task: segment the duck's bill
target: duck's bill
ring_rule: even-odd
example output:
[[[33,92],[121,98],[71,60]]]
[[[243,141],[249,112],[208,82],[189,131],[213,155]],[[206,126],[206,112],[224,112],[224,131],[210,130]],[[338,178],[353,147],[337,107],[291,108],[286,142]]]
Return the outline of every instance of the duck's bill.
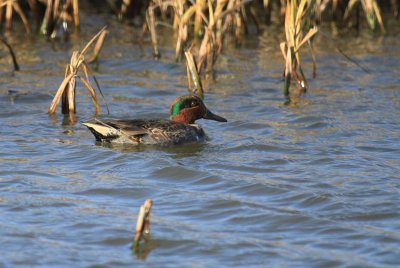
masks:
[[[206,113],[203,117],[204,119],[213,120],[221,122],[227,122],[227,119],[224,118],[215,114],[208,110],[207,111]]]

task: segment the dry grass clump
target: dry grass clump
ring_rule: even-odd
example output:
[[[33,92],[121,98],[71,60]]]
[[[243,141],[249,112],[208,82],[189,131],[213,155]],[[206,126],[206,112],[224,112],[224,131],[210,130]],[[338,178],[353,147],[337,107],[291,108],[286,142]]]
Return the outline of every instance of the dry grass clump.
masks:
[[[230,34],[237,45],[241,44],[243,38],[249,31],[250,17],[258,31],[261,23],[260,17],[264,15],[267,22],[271,21],[271,14],[276,10],[276,14],[284,24],[284,32],[287,40],[281,43],[280,47],[285,60],[284,81],[284,93],[288,98],[300,95],[308,89],[307,80],[302,69],[300,58],[300,48],[306,44],[311,47],[311,40],[317,32],[316,26],[331,13],[333,21],[339,25],[349,25],[353,24],[351,14],[356,11],[360,12],[360,7],[365,15],[369,26],[374,31],[379,24],[381,31],[385,31],[380,9],[377,0],[264,0],[261,5],[258,1],[234,0],[198,0],[194,1],[180,0],[163,1],[159,0],[150,0],[146,12],[145,30],[150,32],[155,57],[159,57],[157,25],[161,25],[161,22],[169,21],[176,32],[176,59],[180,60],[189,46],[196,56],[196,65],[199,73],[208,73],[213,71],[215,62],[226,44],[226,37]],[[289,90],[292,78],[299,84],[298,90]],[[397,1],[391,0],[392,10],[398,10]],[[316,65],[314,61],[314,75]]]
[[[42,34],[55,38],[57,34],[61,34],[67,36],[68,32],[68,23],[74,22],[73,23],[77,29],[80,23],[79,14],[79,7],[78,0],[67,0],[63,1],[59,0],[45,0],[46,7],[40,30]],[[61,33],[56,32],[61,31]]]
[[[53,114],[61,98],[62,100],[62,114],[74,114],[76,111],[75,97],[76,87],[76,83],[77,77],[82,82],[91,95],[95,109],[96,115],[101,113],[97,95],[89,80],[89,71],[88,62],[85,58],[85,55],[90,46],[97,40],[97,44],[96,44],[93,58],[97,59],[100,50],[106,34],[106,27],[105,27],[95,35],[86,45],[81,51],[74,51],[69,64],[67,64],[65,71],[65,77],[58,89],[56,94],[48,110],[48,114]],[[81,70],[83,71],[84,77],[77,74]],[[97,85],[98,85],[96,78],[92,75]],[[104,98],[99,87],[98,86],[99,91],[104,99]]]
[[[79,14],[79,0],[29,0],[25,1],[11,0],[0,0],[0,20],[1,24],[5,13],[4,23],[5,21],[5,30],[10,32],[12,28],[13,16],[14,13],[18,14],[23,23],[24,26],[27,33],[31,33],[30,23],[26,14],[30,12],[34,18],[37,30],[40,26],[40,32],[49,37],[56,37],[56,35],[63,35],[65,38],[68,34],[68,23],[72,23],[78,28],[80,23]]]
[[[383,22],[380,9],[376,0],[350,0],[348,4],[344,15],[344,20],[349,19],[350,15],[351,14],[353,9],[355,9],[356,5],[362,4],[361,5],[367,20],[369,27],[373,30],[377,29],[377,24],[379,24],[379,26],[382,32],[385,32],[385,28]],[[395,1],[391,1],[395,4],[397,2]]]
[[[243,34],[244,20],[246,16],[245,4],[252,0],[220,0],[216,1],[208,0],[199,0],[192,2],[184,0],[158,1],[149,1],[149,5],[146,11],[146,21],[144,30],[150,32],[152,43],[154,50],[154,56],[159,57],[160,55],[157,41],[158,37],[156,27],[163,18],[170,18],[172,27],[176,30],[177,34],[176,49],[176,59],[179,60],[183,57],[185,49],[195,43],[200,43],[200,47],[197,47],[198,55],[199,70],[204,69],[211,71],[218,55],[222,51],[224,38],[229,33],[234,33],[237,43],[240,43]],[[159,18],[155,14],[160,14]]]
[[[299,84],[299,90],[291,93],[301,93],[307,90],[307,81],[302,69],[300,58],[300,48],[305,44],[311,44],[312,37],[317,33],[316,25],[326,22],[333,22],[334,29],[350,29],[354,26],[366,25],[373,30],[380,29],[384,34],[385,28],[382,12],[390,10],[394,16],[398,17],[399,11],[399,0],[382,1],[374,0],[149,0],[143,1],[121,0],[119,1],[107,1],[101,5],[115,12],[119,19],[141,18],[142,23],[142,40],[145,34],[149,33],[155,59],[160,57],[159,41],[162,36],[160,27],[171,27],[175,32],[175,56],[177,61],[181,60],[189,48],[193,53],[197,71],[201,75],[206,75],[212,72],[219,55],[224,51],[225,46],[231,44],[240,45],[248,34],[254,33],[254,25],[256,34],[260,31],[263,20],[266,24],[275,23],[283,23],[282,31],[287,39],[279,45],[285,59],[284,82],[284,92],[286,96],[291,97],[290,85],[293,78]],[[60,37],[68,39],[69,25],[73,24],[77,29],[80,24],[79,11],[80,3],[86,3],[86,7],[91,4],[98,4],[98,1],[60,0],[0,0],[0,23],[6,31],[11,31],[14,14],[18,15],[24,26],[27,33],[31,33],[30,18],[34,19],[36,23],[36,30],[49,37],[54,38]],[[81,65],[84,71],[88,60],[82,60],[83,54],[75,53],[70,63],[66,77],[79,77],[75,74]],[[67,110],[74,110],[70,104]],[[87,78],[83,83],[88,82]]]
[[[311,41],[311,39],[318,31],[316,27],[309,28],[309,24],[307,21],[307,15],[311,10],[307,0],[293,0],[291,1],[287,0],[287,4],[285,14],[285,31],[286,41],[281,43],[280,46],[285,62],[284,77],[284,93],[286,97],[296,97],[292,95],[298,96],[307,90],[307,81],[301,66],[300,55],[299,49],[306,43]],[[296,79],[299,87],[297,94],[290,94],[290,86],[292,77]]]

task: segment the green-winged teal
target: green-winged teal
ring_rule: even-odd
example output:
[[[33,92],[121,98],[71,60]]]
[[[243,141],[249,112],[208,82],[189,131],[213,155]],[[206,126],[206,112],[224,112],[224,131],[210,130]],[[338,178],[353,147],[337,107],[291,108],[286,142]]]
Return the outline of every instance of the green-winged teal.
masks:
[[[170,120],[162,119],[143,119],[121,120],[107,120],[101,121],[96,119],[82,124],[88,127],[98,141],[121,143],[140,144],[154,144],[166,146],[180,144],[187,142],[200,141],[204,140],[206,136],[203,130],[199,125],[195,124],[195,121],[202,118],[222,122],[228,121],[224,118],[214,114],[208,110],[201,99],[194,95],[186,95],[176,98],[170,106]]]

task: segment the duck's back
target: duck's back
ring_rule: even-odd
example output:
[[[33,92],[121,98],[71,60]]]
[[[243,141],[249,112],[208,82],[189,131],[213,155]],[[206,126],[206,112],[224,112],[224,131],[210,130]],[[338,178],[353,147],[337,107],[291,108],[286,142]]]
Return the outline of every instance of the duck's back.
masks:
[[[165,146],[203,140],[205,136],[203,129],[197,125],[190,125],[163,119],[153,119],[147,120],[136,119],[132,120],[107,120],[103,121],[97,120],[84,123],[91,131],[98,141],[102,141],[119,143],[148,144],[155,144]]]

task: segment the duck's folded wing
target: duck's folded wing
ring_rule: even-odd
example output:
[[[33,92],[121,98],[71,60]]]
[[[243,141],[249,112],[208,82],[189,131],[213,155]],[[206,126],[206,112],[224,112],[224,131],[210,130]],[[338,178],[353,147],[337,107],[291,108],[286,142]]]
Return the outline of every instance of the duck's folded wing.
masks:
[[[191,132],[191,127],[183,124],[174,122],[169,120],[159,119],[150,119],[144,120],[137,119],[133,120],[125,120],[109,121],[103,122],[118,131],[127,138],[131,140],[137,141],[138,143],[151,144],[167,145],[180,143],[187,140],[187,131]]]
[[[124,135],[133,136],[145,135],[148,134],[148,129],[146,129],[145,124],[146,120],[112,120],[103,122],[105,124],[121,132],[123,132]]]
[[[141,120],[137,120],[139,124],[137,125],[134,124],[133,120],[128,121],[126,120],[102,120],[96,119],[88,122],[83,123],[83,125],[87,126],[95,136],[97,140],[112,140],[121,137],[125,136],[126,138],[142,136],[148,134],[147,130],[141,127]]]

